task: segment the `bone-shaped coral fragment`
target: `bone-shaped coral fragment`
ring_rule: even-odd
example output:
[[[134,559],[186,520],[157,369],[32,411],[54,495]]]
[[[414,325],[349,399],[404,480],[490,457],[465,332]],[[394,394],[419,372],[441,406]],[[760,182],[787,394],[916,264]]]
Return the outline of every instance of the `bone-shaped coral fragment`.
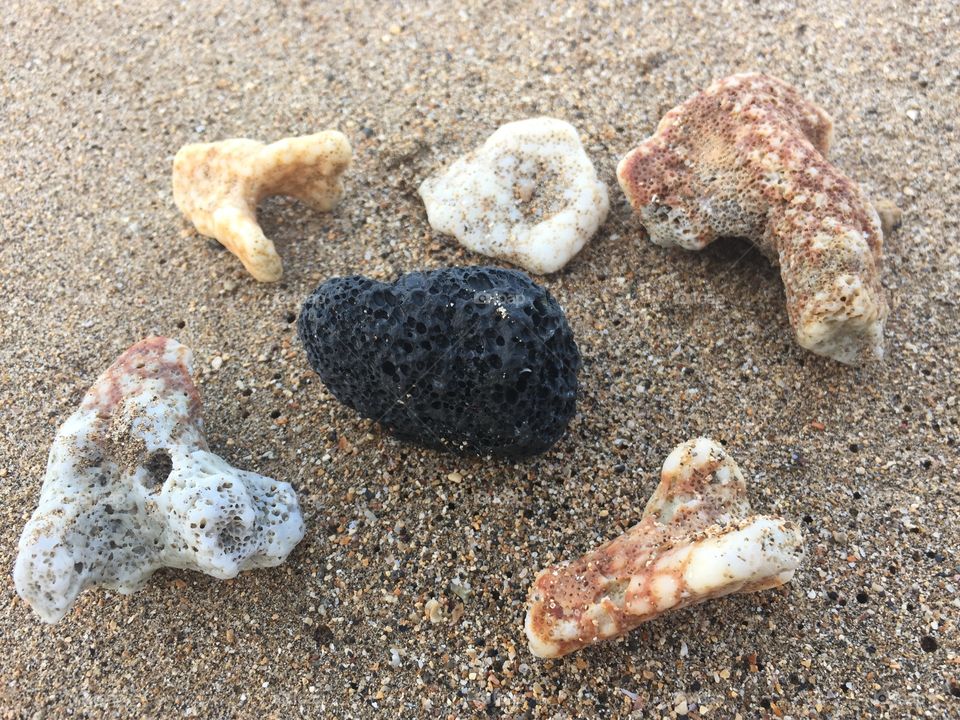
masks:
[[[327,131],[310,135],[283,139],[268,145],[249,139],[230,139],[207,144],[185,145],[175,156],[173,168],[173,188],[175,203],[201,234],[214,237],[239,258],[249,272],[258,280],[267,282],[279,280],[282,275],[282,264],[272,241],[264,235],[256,219],[257,204],[264,198],[276,195],[291,196],[320,211],[329,211],[336,205],[343,193],[341,176],[349,166],[352,152],[347,138],[338,131]]]
[[[609,207],[607,188],[599,179],[574,127],[561,119],[538,117],[507,123],[496,130],[481,147],[459,159],[443,172],[424,180],[419,189],[432,227],[440,232],[452,234],[469,250],[514,263],[533,273],[546,274],[558,271],[576,254],[595,233],[606,218]]]
[[[826,112],[779,79],[757,74],[739,74],[719,80],[667,113],[660,122],[655,133],[624,157],[617,168],[618,181],[655,244],[699,250],[720,236],[739,236],[751,240],[781,270],[789,318],[800,346],[851,365],[883,355],[882,333],[888,309],[881,283],[882,235],[878,215],[859,187],[824,158],[832,137],[832,121]]]
[[[51,449],[39,504],[23,531],[14,572],[16,591],[45,621],[54,623],[64,616],[84,587],[98,585],[127,594],[140,589],[156,569],[164,566],[202,571],[219,578],[230,578],[247,569],[279,565],[303,536],[304,526],[295,492],[289,484],[237,469],[209,450],[203,434],[200,397],[190,377],[192,355],[188,348],[171,339],[152,337],[133,345],[104,372],[86,394],[80,406],[59,429]]]
[[[594,643],[619,636],[665,612],[735,592],[750,592],[778,586],[790,581],[804,554],[801,530],[793,523],[777,518],[751,514],[744,478],[736,465],[719,444],[703,437],[677,446],[664,462],[660,483],[648,502],[641,521],[625,533],[575,561],[548,568],[539,573],[530,590],[525,628],[532,653],[542,658],[558,657]]]

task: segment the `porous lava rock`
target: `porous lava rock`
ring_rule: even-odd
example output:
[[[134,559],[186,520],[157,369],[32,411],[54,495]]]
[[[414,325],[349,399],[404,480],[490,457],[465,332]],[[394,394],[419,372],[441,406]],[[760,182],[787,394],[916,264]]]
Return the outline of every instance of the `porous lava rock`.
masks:
[[[525,457],[546,451],[562,436],[575,411],[580,354],[559,303],[521,272],[489,267],[472,267],[408,273],[390,284],[359,276],[334,278],[320,285],[304,303],[298,322],[298,333],[311,365],[336,399],[392,431],[397,437],[432,447],[486,455]]]

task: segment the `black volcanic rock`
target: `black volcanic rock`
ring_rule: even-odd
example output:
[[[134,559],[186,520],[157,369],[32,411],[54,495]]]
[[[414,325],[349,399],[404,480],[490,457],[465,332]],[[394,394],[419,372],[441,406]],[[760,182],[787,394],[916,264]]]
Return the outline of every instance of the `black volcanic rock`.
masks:
[[[514,457],[528,456],[548,450],[563,434],[575,410],[580,355],[560,305],[522,272],[488,267],[468,267],[408,273],[390,285],[360,276],[334,278],[320,285],[304,303],[298,322],[298,333],[311,365],[337,399],[394,432],[398,437],[429,446],[468,452]]]

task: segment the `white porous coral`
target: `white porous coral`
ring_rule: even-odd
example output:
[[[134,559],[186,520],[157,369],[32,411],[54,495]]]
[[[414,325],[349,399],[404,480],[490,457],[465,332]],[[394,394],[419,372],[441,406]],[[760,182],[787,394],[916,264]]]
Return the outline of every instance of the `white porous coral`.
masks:
[[[575,561],[545,569],[536,577],[530,592],[525,627],[532,653],[542,658],[558,657],[593,643],[623,635],[640,624],[668,611],[736,592],[750,592],[775,587],[790,581],[803,556],[803,537],[796,524],[777,518],[752,514],[746,494],[746,484],[739,468],[720,445],[704,437],[678,445],[664,462],[660,483],[648,502],[641,521],[620,536]]]
[[[140,589],[155,570],[164,566],[202,571],[219,578],[232,578],[243,570],[280,564],[304,535],[304,526],[295,491],[286,483],[237,469],[209,451],[202,431],[201,402],[190,376],[191,350],[172,339],[152,337],[133,345],[102,374],[58,432],[51,449],[39,504],[23,531],[14,572],[16,591],[47,623],[62,619],[84,587],[98,585],[128,594]]]
[[[478,149],[455,162],[443,172],[424,181],[418,189],[425,204],[431,226],[439,232],[453,235],[471,251],[509,261],[537,274],[548,274],[561,269],[595,233],[607,216],[609,205],[607,188],[598,178],[573,126],[558,119],[539,117],[509,123],[502,126]]]
[[[740,74],[721,79],[665,114],[655,133],[622,159],[617,170],[618,180],[654,243],[697,251],[721,236],[739,236],[751,240],[770,260],[780,266],[789,318],[800,346],[850,365],[883,356],[883,330],[888,310],[881,281],[882,235],[878,214],[857,185],[824,158],[831,143],[833,124],[828,114],[781,80],[760,74]]]

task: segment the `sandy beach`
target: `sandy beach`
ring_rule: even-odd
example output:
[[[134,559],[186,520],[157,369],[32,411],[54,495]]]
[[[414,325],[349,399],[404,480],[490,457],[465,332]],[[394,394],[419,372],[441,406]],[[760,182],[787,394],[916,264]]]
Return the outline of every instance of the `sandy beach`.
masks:
[[[36,3],[13,0],[0,18],[0,618],[0,718],[122,717],[275,718],[960,718],[960,392],[960,237],[960,12],[948,1],[781,2],[533,3]],[[326,278],[359,273],[387,281],[406,271],[493,263],[430,229],[416,188],[426,176],[473,148],[505,122],[541,114],[573,123],[610,194],[610,216],[592,241],[559,273],[536,278],[563,306],[583,357],[578,410],[566,436],[546,454],[522,463],[462,457],[399,442],[334,399],[309,367],[295,333],[302,300]],[[172,337],[193,348],[209,446],[234,465],[294,484],[306,522],[306,536],[285,564],[221,581],[191,571],[161,570],[134,596],[89,589],[59,624],[46,626],[16,594],[11,576],[19,535],[37,502],[51,440],[96,377],[127,347],[151,333]],[[830,112],[836,125],[831,160],[875,198],[902,210],[902,225],[886,239],[883,283],[891,305],[884,362],[854,369],[810,353],[793,341],[778,270],[746,242],[730,238],[695,254],[650,244],[614,178],[617,161],[652,132],[662,114],[719,76],[756,70],[783,78]],[[754,509],[800,523],[808,555],[791,583],[773,591],[723,598],[662,617],[622,639],[547,662],[530,654],[522,628],[527,589],[541,567],[580,555],[637,522],[672,447],[702,434],[721,441],[746,474]],[[172,157],[183,144],[241,136],[269,141],[331,128],[345,132],[355,152],[343,201],[329,214],[280,197],[262,203],[258,219],[284,259],[280,283],[258,283],[215,241],[198,235],[176,210],[171,191]]]

